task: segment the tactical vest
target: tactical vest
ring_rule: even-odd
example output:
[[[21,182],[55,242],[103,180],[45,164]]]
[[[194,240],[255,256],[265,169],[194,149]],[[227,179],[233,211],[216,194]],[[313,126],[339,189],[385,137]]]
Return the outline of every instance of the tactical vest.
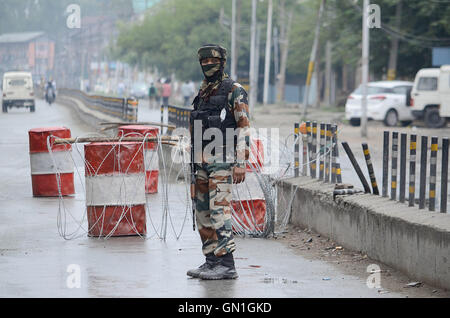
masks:
[[[231,109],[228,103],[228,96],[232,89],[234,81],[226,77],[222,82],[218,88],[215,95],[210,96],[208,100],[206,101],[198,95],[196,97],[193,102],[194,109],[191,112],[191,117],[190,119],[193,126],[195,120],[202,120],[202,137],[206,129],[211,128],[216,128],[220,129],[223,135],[223,141],[222,145],[226,146],[226,128],[233,128],[233,130],[237,128],[237,124]],[[211,142],[210,140],[203,140],[202,145],[202,151],[207,144]],[[235,150],[237,138],[235,135],[233,145],[233,150]]]

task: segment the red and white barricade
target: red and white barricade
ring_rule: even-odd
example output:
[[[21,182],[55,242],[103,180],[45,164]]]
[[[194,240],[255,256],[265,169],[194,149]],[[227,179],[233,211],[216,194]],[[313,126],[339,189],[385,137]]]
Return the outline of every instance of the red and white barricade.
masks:
[[[85,163],[86,195],[87,215],[89,228],[88,236],[111,236],[146,235],[146,210],[144,156],[141,143],[134,142],[112,143],[93,143],[85,145]]]
[[[265,230],[266,206],[266,202],[262,190],[255,173],[247,172],[245,181],[243,183],[235,185],[235,191],[233,191],[233,197],[231,205],[233,210],[232,216],[233,232],[240,234],[244,233],[247,234],[256,234]]]
[[[157,142],[146,142],[144,148],[144,154],[146,177],[145,187],[146,193],[158,193],[159,162],[157,150]],[[138,125],[128,125],[126,126],[120,126],[118,129],[118,133],[119,137],[121,136],[132,137],[136,137],[148,135],[150,137],[156,137],[159,133],[159,128],[150,126]]]
[[[242,227],[244,232],[249,233],[253,233],[259,231],[264,231],[265,227],[266,203],[265,199],[252,199],[249,200],[232,201],[232,207],[238,217],[235,217],[235,221],[238,225],[237,226],[233,225],[233,230],[238,233],[240,232]]]
[[[259,172],[263,169],[264,163],[264,154],[263,143],[261,139],[252,138],[251,141],[249,157],[248,162],[246,166],[246,171],[248,172],[252,172],[256,171]]]
[[[266,206],[266,202],[259,182],[256,173],[262,173],[264,162],[264,152],[262,140],[257,138],[251,138],[250,152],[248,162],[246,165],[246,178],[243,184],[235,185],[235,190],[233,194],[232,204],[233,212],[232,218],[233,222],[233,230],[235,233],[256,234],[265,230]]]
[[[29,146],[32,186],[33,196],[38,197],[47,197],[63,195],[63,196],[75,194],[74,185],[74,169],[73,162],[70,155],[71,149],[71,144],[52,145],[55,138],[50,138],[51,154],[49,153],[47,145],[47,139],[50,135],[59,138],[70,138],[71,134],[70,129],[63,127],[46,127],[44,128],[37,128],[29,130]]]

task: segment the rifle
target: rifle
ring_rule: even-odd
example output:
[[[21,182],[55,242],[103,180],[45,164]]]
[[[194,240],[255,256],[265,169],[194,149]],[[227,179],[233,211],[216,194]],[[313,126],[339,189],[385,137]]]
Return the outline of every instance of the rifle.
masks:
[[[194,156],[194,152],[193,143],[191,143],[191,164],[190,162],[191,168],[191,186],[190,186],[192,205],[193,227],[194,232],[195,230],[195,210],[196,206],[195,201],[195,189],[196,173]]]

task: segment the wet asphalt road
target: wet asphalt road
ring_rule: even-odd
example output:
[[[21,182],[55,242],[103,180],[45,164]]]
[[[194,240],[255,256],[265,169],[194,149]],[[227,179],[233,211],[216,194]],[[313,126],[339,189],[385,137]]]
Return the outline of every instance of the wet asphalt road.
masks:
[[[58,232],[57,215],[66,216],[67,234],[76,229],[85,212],[85,204],[82,184],[84,175],[82,159],[78,153],[73,154],[80,177],[76,177],[75,189],[77,193],[74,197],[64,199],[65,211],[61,210],[58,198],[32,198],[28,144],[28,130],[32,128],[63,125],[70,128],[73,136],[81,136],[93,130],[81,123],[78,117],[65,106],[55,104],[50,107],[38,100],[35,114],[21,109],[13,109],[7,114],[0,114],[0,230],[0,297],[400,297],[405,296],[397,293],[379,294],[376,289],[369,289],[364,278],[344,274],[330,264],[321,261],[309,260],[298,255],[281,243],[274,240],[247,238],[236,238],[237,248],[235,255],[239,279],[232,281],[204,281],[188,278],[185,273],[189,269],[200,265],[203,261],[198,233],[193,232],[190,216],[186,219],[185,188],[183,184],[170,184],[170,217],[165,241],[159,238],[161,231],[161,193],[148,196],[149,217],[147,227],[149,233],[147,238],[127,237],[105,239],[89,238],[82,228],[77,233],[79,237],[71,240],[64,240]],[[139,115],[139,120],[159,120],[159,110],[153,111],[142,108]],[[70,288],[75,269],[79,269],[80,288]],[[181,233],[179,240],[174,237]]]

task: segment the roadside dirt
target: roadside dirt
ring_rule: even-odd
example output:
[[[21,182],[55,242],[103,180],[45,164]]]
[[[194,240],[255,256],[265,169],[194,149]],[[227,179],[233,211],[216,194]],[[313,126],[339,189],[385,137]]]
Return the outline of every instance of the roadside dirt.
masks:
[[[419,284],[411,284],[417,282],[398,271],[378,261],[372,260],[362,253],[348,250],[326,237],[314,232],[309,229],[300,228],[292,225],[288,225],[287,232],[282,234],[278,234],[274,239],[285,244],[296,253],[308,259],[324,261],[333,265],[344,274],[357,276],[362,279],[367,280],[370,274],[367,270],[370,265],[375,264],[379,266],[380,270],[380,282],[381,288],[377,289],[379,294],[384,294],[392,292],[400,293],[406,297],[417,298],[431,298],[435,297],[442,298],[450,298],[450,292],[418,282]],[[408,284],[416,286],[408,286]]]

